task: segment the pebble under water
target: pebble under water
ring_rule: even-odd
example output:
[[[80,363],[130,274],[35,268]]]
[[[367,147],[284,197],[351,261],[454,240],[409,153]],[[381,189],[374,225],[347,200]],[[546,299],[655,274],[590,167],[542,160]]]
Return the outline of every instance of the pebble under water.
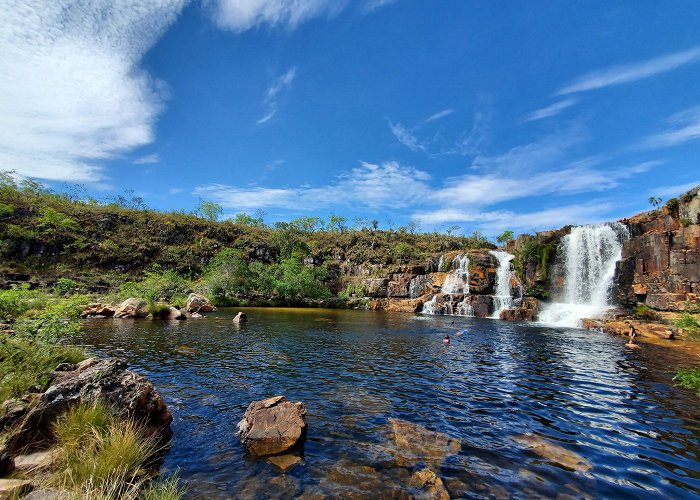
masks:
[[[471,318],[320,309],[246,309],[250,322],[239,327],[230,322],[237,310],[221,310],[202,319],[177,322],[138,320],[91,320],[78,340],[96,354],[122,357],[157,386],[174,415],[174,439],[162,469],[179,473],[188,482],[188,498],[371,498],[420,497],[421,492],[410,485],[411,474],[427,466],[439,475],[452,498],[520,498],[543,497],[672,498],[695,497],[700,493],[700,399],[690,390],[673,386],[674,371],[696,362],[685,350],[645,344],[639,351],[624,348],[625,339],[598,332]],[[246,458],[235,429],[249,402],[280,394],[307,405],[309,431],[300,461],[284,472],[267,460]],[[457,449],[429,459],[409,460],[395,449],[389,419],[400,419],[460,440]],[[452,337],[451,345],[442,344],[445,333]]]

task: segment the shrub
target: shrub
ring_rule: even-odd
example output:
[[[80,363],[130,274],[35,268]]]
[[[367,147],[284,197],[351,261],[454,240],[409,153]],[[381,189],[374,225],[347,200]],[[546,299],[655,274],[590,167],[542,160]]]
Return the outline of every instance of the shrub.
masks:
[[[644,321],[651,321],[656,319],[657,315],[655,310],[645,305],[639,305],[634,308],[634,314],[635,318]]]
[[[39,339],[45,342],[54,342],[67,336],[76,334],[80,332],[80,313],[89,300],[86,296],[76,295],[64,299],[48,301],[42,309],[27,314],[17,322],[16,329],[18,335]]]
[[[680,219],[680,223],[683,227],[687,227],[691,225],[692,224],[692,220],[689,218],[683,217],[681,218]]]
[[[29,289],[29,285],[22,285],[20,286],[14,286],[7,290],[0,290],[0,321],[10,321],[20,316],[30,309],[36,294]]]
[[[62,277],[57,280],[54,286],[54,292],[60,295],[65,295],[70,293],[79,287],[79,283],[72,279]]]
[[[673,380],[677,382],[678,385],[696,390],[697,393],[700,397],[700,368],[693,368],[679,371]]]
[[[160,302],[149,302],[147,306],[147,311],[155,318],[160,319],[164,319],[168,317],[170,310],[168,304]]]
[[[682,329],[688,333],[692,336],[697,336],[700,332],[700,323],[693,315],[688,313],[684,313],[681,317],[673,322],[676,327]]]
[[[15,207],[14,205],[4,203],[0,203],[0,217],[6,217],[10,216],[14,213]]]

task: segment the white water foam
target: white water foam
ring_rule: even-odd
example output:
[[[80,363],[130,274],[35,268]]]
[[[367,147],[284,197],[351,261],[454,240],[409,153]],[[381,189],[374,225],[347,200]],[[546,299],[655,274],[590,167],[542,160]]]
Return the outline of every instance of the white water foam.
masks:
[[[508,308],[513,307],[514,303],[511,293],[511,279],[513,271],[512,262],[514,255],[508,253],[503,251],[492,251],[488,252],[497,258],[499,264],[495,279],[495,293],[492,297],[493,301],[494,311],[490,318],[500,319],[500,312]]]

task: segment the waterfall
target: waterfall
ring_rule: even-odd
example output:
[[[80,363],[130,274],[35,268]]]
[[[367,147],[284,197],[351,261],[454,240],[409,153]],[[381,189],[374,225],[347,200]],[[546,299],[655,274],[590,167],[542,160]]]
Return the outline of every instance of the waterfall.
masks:
[[[466,255],[460,255],[454,258],[452,265],[453,271],[450,272],[445,280],[441,289],[443,293],[450,294],[469,294],[469,274],[468,270],[469,260]]]
[[[435,307],[437,299],[437,295],[434,295],[431,300],[423,304],[423,306],[422,313],[431,315],[435,314]]]
[[[511,293],[511,279],[513,271],[512,265],[513,255],[503,251],[489,251],[491,255],[495,256],[498,261],[498,266],[495,281],[495,293],[493,296],[494,311],[491,317],[496,319],[500,319],[500,312],[508,308],[513,307],[514,303]]]
[[[613,285],[616,263],[621,257],[622,241],[629,236],[626,227],[619,223],[604,224],[574,227],[569,234],[562,238],[560,262],[564,273],[564,287],[562,295],[563,302],[550,303],[540,314],[538,319],[544,323],[557,326],[578,327],[582,318],[597,316],[611,307]]]

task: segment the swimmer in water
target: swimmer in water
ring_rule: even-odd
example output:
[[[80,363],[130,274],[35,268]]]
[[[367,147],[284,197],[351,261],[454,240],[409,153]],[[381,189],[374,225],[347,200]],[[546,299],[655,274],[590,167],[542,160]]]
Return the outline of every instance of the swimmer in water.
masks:
[[[449,335],[446,335],[443,340],[443,343],[448,344],[450,343],[450,339]]]

